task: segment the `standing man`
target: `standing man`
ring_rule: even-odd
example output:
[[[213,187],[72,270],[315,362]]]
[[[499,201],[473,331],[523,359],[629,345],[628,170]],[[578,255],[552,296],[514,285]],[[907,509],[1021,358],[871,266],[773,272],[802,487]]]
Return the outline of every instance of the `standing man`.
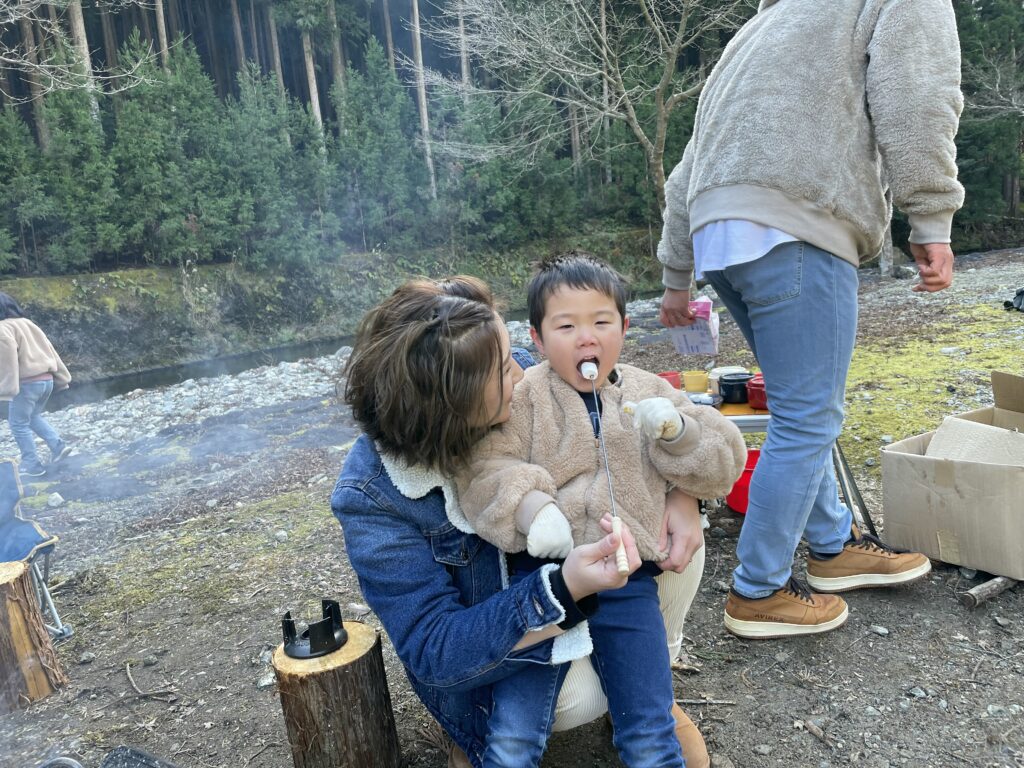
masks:
[[[665,269],[661,321],[669,327],[693,322],[688,303],[694,270],[714,287],[747,339],[764,374],[773,416],[751,485],[749,506],[737,547],[738,561],[725,610],[726,629],[742,637],[760,638],[819,633],[843,625],[848,612],[845,600],[827,593],[912,582],[928,574],[930,562],[921,554],[899,553],[854,528],[850,511],[840,503],[829,459],[843,422],[844,388],[857,330],[857,264],[879,253],[894,204],[909,216],[911,250],[921,276],[913,291],[940,291],[952,282],[951,221],[965,194],[956,177],[954,138],[962,105],[958,35],[951,0],[761,0],[758,12],[730,41],[701,94],[691,140],[666,185],[667,208],[658,257]],[[801,536],[809,542],[808,587],[791,575],[794,554]]]

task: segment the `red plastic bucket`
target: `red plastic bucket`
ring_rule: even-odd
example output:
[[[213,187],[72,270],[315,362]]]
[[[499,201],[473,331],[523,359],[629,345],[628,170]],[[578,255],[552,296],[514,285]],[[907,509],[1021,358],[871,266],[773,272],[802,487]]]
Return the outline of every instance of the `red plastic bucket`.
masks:
[[[678,371],[667,371],[656,374],[660,377],[666,380],[676,389],[681,389],[682,384],[680,374]]]
[[[752,475],[760,455],[760,449],[748,449],[745,467],[740,477],[726,497],[726,503],[733,510],[741,514],[745,514],[748,508],[749,494],[749,488]]]

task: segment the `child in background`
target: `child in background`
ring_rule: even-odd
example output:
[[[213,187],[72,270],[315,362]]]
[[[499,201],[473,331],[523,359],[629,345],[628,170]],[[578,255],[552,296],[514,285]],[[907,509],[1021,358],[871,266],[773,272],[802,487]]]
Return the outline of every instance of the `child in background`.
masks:
[[[588,254],[573,252],[543,262],[530,284],[528,299],[532,339],[547,361],[528,369],[514,392],[510,419],[478,443],[467,469],[456,478],[460,506],[478,535],[511,554],[508,559],[511,583],[554,559],[563,558],[573,546],[602,538],[599,520],[613,511],[598,436],[604,433],[617,513],[631,529],[645,563],[621,590],[599,594],[597,611],[589,620],[593,651],[591,660],[607,694],[616,747],[625,765],[683,766],[674,729],[672,680],[656,586],[657,562],[667,556],[658,546],[666,493],[674,487],[700,499],[725,495],[743,470],[746,448],[738,429],[713,408],[696,406],[657,375],[618,362],[629,320],[625,317],[626,282],[615,270]],[[551,728],[553,708],[567,665],[542,666],[495,685],[485,766],[538,764]],[[582,375],[581,366],[589,361],[599,370],[593,383]],[[636,402],[633,416],[623,413],[624,403]]]

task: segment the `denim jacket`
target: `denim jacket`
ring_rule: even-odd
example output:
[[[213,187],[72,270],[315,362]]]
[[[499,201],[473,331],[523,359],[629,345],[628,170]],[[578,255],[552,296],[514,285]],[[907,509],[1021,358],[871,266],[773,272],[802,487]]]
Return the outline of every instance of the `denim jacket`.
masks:
[[[516,652],[513,648],[526,633],[564,620],[564,609],[553,596],[548,579],[550,565],[507,589],[503,557],[498,550],[474,534],[459,511],[451,482],[438,473],[380,453],[373,442],[364,435],[357,439],[347,458],[332,495],[332,510],[342,526],[348,558],[358,577],[365,600],[379,618],[407,672],[411,685],[426,707],[476,765],[480,764],[492,701],[490,685],[530,663],[560,663],[588,655],[592,647],[586,622],[555,638]]]

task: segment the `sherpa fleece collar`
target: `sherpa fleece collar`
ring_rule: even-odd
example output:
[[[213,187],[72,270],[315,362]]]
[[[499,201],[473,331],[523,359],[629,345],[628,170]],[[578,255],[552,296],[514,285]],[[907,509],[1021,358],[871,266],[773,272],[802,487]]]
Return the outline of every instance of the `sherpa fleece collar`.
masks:
[[[453,526],[464,533],[477,533],[460,508],[453,481],[437,470],[420,465],[409,465],[404,459],[388,454],[377,444],[377,450],[386,471],[397,490],[405,497],[413,500],[422,498],[435,488],[440,487],[444,496],[446,516]]]

